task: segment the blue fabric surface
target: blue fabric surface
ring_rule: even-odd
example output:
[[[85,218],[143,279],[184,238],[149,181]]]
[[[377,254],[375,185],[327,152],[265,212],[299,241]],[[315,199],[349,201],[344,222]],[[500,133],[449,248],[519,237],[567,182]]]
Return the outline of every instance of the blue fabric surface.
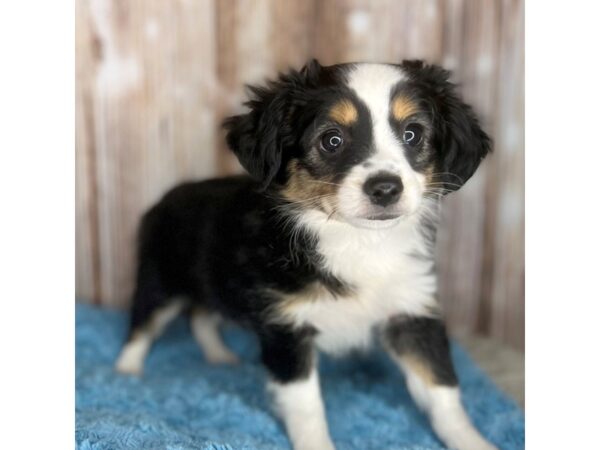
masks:
[[[80,304],[76,308],[76,441],[78,449],[209,449],[213,450],[248,449],[290,449],[282,424],[270,413],[269,400],[264,388],[265,374],[259,363],[257,340],[251,334],[232,326],[224,330],[225,341],[244,361],[239,367],[220,367],[207,364],[191,335],[187,322],[183,319],[176,321],[156,343],[147,359],[143,378],[125,376],[114,373],[113,366],[126,334],[127,315],[121,312],[96,308]],[[426,420],[418,411],[410,399],[401,375],[381,350],[370,354],[341,359],[320,358],[321,383],[331,434],[338,450],[404,449],[418,450],[444,448],[433,434]],[[524,445],[524,417],[522,411],[493,385],[472,362],[462,349],[454,344],[453,355],[462,388],[466,409],[484,435],[503,450],[523,449]]]

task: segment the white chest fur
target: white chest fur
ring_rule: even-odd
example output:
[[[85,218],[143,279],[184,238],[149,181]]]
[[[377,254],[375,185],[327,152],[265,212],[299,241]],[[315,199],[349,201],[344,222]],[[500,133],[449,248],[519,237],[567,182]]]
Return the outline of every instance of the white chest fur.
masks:
[[[388,318],[396,314],[431,315],[436,306],[435,294],[436,282],[432,269],[433,261],[414,255],[426,252],[424,239],[417,227],[417,218],[401,222],[390,228],[374,230],[358,228],[339,221],[328,221],[317,214],[304,218],[305,224],[319,237],[318,250],[323,258],[323,266],[333,275],[351,285],[352,293],[344,297],[336,297],[324,290],[320,290],[317,298],[295,302],[286,309],[286,316],[298,325],[310,325],[318,329],[317,344],[322,350],[333,353],[341,353],[352,348],[368,346],[372,339],[374,329]]]

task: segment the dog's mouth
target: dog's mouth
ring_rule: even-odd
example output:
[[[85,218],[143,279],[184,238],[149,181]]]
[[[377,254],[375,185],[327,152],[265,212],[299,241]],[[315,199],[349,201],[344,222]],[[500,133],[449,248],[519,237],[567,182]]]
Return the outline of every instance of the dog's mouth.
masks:
[[[392,227],[398,223],[402,220],[402,214],[391,214],[388,213],[384,214],[380,214],[358,217],[346,218],[347,222],[354,226],[361,228],[372,229],[380,229]]]
[[[397,219],[400,217],[400,214],[383,213],[381,214],[370,215],[364,218],[364,219],[368,220],[377,221],[385,221]]]

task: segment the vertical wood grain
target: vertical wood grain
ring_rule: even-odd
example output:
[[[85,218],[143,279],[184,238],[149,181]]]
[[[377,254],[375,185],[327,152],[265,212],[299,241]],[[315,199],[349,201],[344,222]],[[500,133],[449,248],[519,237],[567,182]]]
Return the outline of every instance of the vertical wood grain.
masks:
[[[219,51],[217,60],[218,76],[220,87],[216,89],[220,96],[217,108],[217,116],[220,123],[225,116],[243,111],[241,103],[245,100],[244,85],[258,83],[268,76],[273,74],[274,66],[274,56],[271,49],[272,13],[270,2],[266,0],[230,0],[217,2],[218,37],[217,46]],[[220,166],[220,174],[227,174],[241,172],[241,167],[233,155],[227,151],[223,138],[223,132],[219,130],[220,143],[218,147]]]
[[[524,6],[522,0],[503,0],[501,7],[502,25],[498,61],[500,81],[497,85],[497,97],[495,133],[497,147],[495,176],[488,179],[489,190],[494,194],[489,199],[492,220],[488,224],[489,250],[488,265],[492,274],[489,291],[485,293],[484,298],[489,299],[489,328],[481,330],[514,346],[521,348],[524,344],[524,190],[524,76]]]
[[[76,133],[75,137],[76,145],[76,181],[76,284],[75,288],[77,297],[80,301],[99,303],[102,298],[100,290],[99,271],[100,253],[98,247],[98,231],[95,148],[92,110],[91,85],[94,68],[94,58],[97,48],[94,43],[89,21],[85,20],[76,20],[76,53],[78,57],[76,61]],[[76,14],[78,18],[87,16],[86,4],[82,2],[76,2]]]
[[[275,71],[283,71],[291,67],[300,68],[312,57],[315,40],[314,33],[314,23],[319,4],[318,0],[296,1],[290,1],[270,0],[271,17],[272,23],[269,37],[273,59]]]
[[[445,199],[438,248],[439,291],[452,329],[493,335],[517,347],[523,347],[524,275],[523,244],[523,0],[305,0],[211,0],[189,1],[133,0],[77,0],[76,5],[77,104],[76,113],[77,259],[76,292],[80,300],[118,306],[127,305],[132,286],[135,231],[142,211],[178,181],[239,172],[242,167],[226,148],[219,125],[224,116],[243,111],[244,83],[258,83],[291,66],[298,68],[313,56],[325,64],[353,61],[400,61],[406,58],[424,58],[453,70],[462,93],[482,117],[484,127],[495,139],[495,152],[465,188]]]
[[[237,76],[238,64],[237,52],[238,48],[237,43],[239,32],[237,23],[241,20],[236,7],[238,0],[222,0],[217,2],[215,6],[216,38],[216,51],[218,56],[216,60],[216,77],[218,81],[216,90],[218,97],[215,107],[216,119],[220,122],[238,106],[241,99],[240,84]],[[237,172],[241,170],[234,155],[227,151],[223,130],[218,130],[217,134],[216,153],[217,175],[223,175]]]
[[[177,3],[153,1],[124,2],[96,0],[82,3],[86,6],[78,20],[88,21],[99,47],[99,59],[92,77],[91,111],[84,111],[93,117],[94,140],[96,167],[94,172],[97,195],[98,249],[100,254],[99,287],[104,305],[122,305],[127,303],[132,289],[135,233],[141,213],[177,180],[208,176],[214,173],[214,121],[211,95],[215,81],[214,64],[212,1]]]
[[[348,33],[347,22],[351,8],[348,1],[344,0],[332,0],[318,2],[314,15],[314,28],[312,32],[314,35],[314,46],[313,51],[314,55],[323,65],[327,65],[344,62],[351,62],[352,60],[346,56],[347,52]]]
[[[486,269],[484,259],[486,208],[486,178],[490,169],[496,162],[492,153],[484,162],[465,187],[445,198],[438,245],[440,284],[440,296],[444,305],[449,325],[456,330],[471,331],[476,330],[483,295],[482,284],[482,268]],[[444,62],[454,72],[453,81],[460,81],[459,89],[465,100],[472,105],[481,118],[483,128],[493,136],[493,107],[495,95],[496,71],[499,29],[498,24],[498,3],[494,0],[453,0],[446,3],[445,37]]]

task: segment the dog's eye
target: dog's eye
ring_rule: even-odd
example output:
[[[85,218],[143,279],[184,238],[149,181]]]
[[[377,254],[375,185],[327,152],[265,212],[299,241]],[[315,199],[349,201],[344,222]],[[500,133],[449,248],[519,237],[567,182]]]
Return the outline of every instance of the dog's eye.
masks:
[[[339,150],[344,141],[343,142],[343,137],[339,131],[335,130],[329,130],[322,135],[321,140],[321,147],[324,152],[329,153],[334,153]]]
[[[407,125],[404,132],[403,137],[403,141],[408,145],[412,147],[416,146],[421,142],[423,133],[423,127],[419,124],[413,123]]]

